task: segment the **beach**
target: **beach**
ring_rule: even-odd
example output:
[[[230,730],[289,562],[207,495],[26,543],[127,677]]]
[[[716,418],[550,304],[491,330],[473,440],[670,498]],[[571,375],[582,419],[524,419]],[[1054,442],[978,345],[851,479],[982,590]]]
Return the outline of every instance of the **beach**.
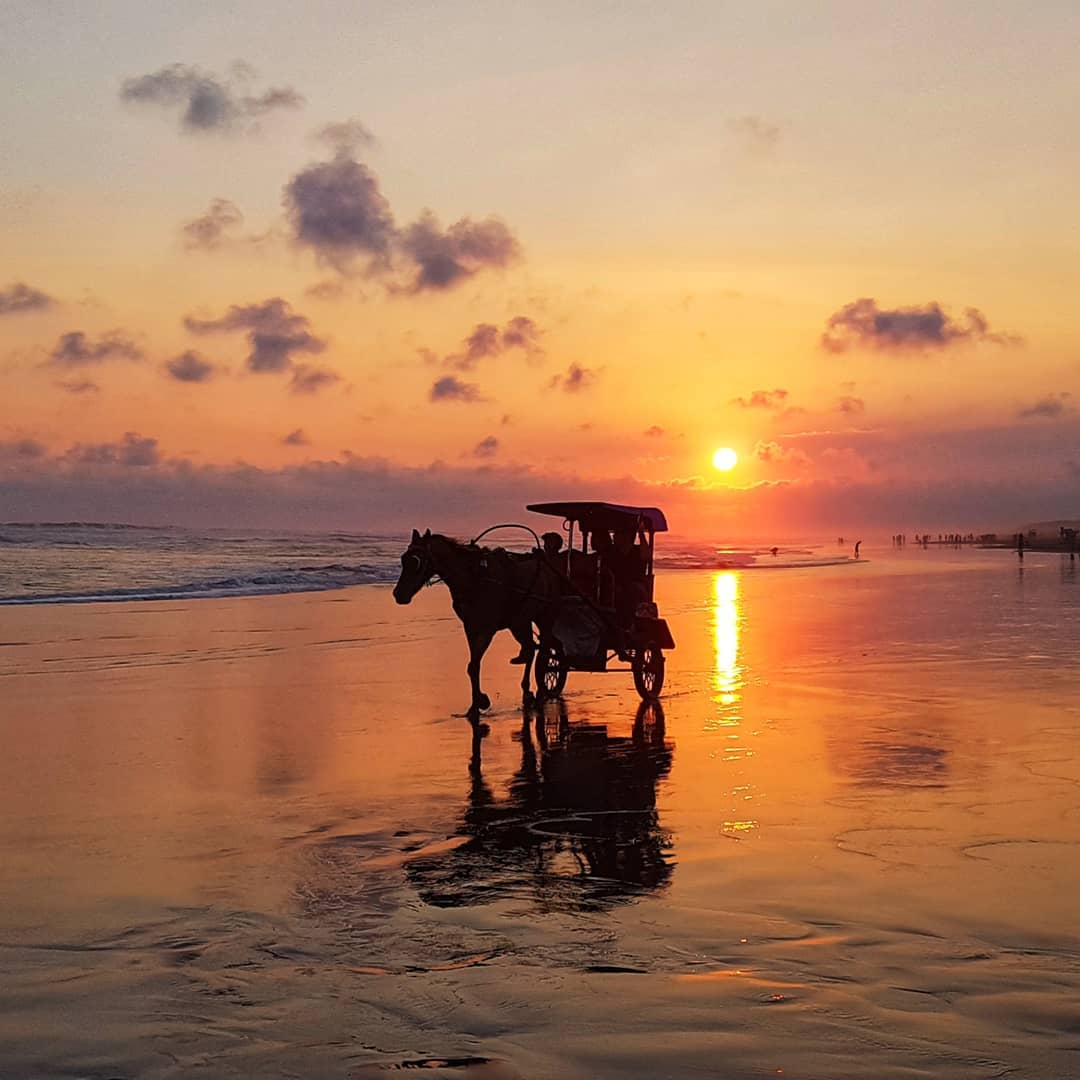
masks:
[[[367,1077],[416,1066],[445,1077],[1066,1078],[1080,1067],[1080,941],[1075,914],[1080,872],[1080,587],[1067,556],[971,550],[897,551],[865,545],[863,563],[783,569],[659,571],[656,596],[675,638],[661,707],[642,707],[628,672],[571,675],[563,701],[523,712],[510,635],[497,638],[484,663],[484,686],[494,704],[477,731],[467,721],[466,646],[444,587],[425,588],[409,607],[395,606],[386,583],[280,595],[0,607],[0,1077]]]

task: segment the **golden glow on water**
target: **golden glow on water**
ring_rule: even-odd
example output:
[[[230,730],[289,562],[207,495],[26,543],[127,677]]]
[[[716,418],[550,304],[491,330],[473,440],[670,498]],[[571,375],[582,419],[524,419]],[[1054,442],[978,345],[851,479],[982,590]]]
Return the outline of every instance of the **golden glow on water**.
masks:
[[[713,612],[712,625],[715,653],[715,664],[713,677],[714,693],[713,700],[724,708],[726,723],[738,722],[737,710],[742,682],[741,667],[739,663],[739,640],[742,611],[739,590],[739,578],[735,572],[725,571],[716,574],[713,580]]]

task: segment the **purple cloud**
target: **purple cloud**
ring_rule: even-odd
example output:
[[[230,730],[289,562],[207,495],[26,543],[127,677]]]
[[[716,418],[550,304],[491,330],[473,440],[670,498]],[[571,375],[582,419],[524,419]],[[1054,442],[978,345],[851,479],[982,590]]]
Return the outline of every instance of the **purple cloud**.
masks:
[[[434,381],[429,394],[431,402],[458,401],[470,403],[483,400],[478,387],[474,384],[463,382],[453,375],[448,375]]]
[[[206,334],[221,332],[245,332],[250,348],[246,363],[249,370],[256,373],[281,372],[290,369],[297,353],[316,354],[324,351],[327,342],[312,333],[309,321],[305,316],[293,312],[288,302],[275,296],[260,303],[231,306],[223,316],[217,319],[201,319],[191,316],[184,317],[184,325],[191,333]]]
[[[290,390],[296,394],[313,394],[324,388],[339,382],[342,378],[338,373],[330,369],[314,367],[304,364],[299,364],[295,368],[290,384]]]
[[[164,367],[169,376],[177,381],[191,383],[201,383],[209,380],[213,375],[215,369],[213,364],[205,360],[196,352],[192,350],[188,350],[165,363]]]
[[[242,225],[243,215],[237,206],[229,200],[215,197],[211,202],[206,212],[200,216],[184,224],[181,228],[185,245],[190,250],[214,251],[218,249],[229,239],[228,234]]]
[[[103,335],[96,341],[91,340],[83,331],[74,331],[62,334],[48,358],[48,364],[60,367],[74,367],[94,365],[117,359],[135,361],[143,360],[144,353],[134,342],[119,331],[112,331]]]
[[[47,310],[55,306],[56,301],[52,297],[40,290],[21,282],[16,282],[6,288],[0,290],[0,316],[27,313]]]
[[[120,442],[93,444],[77,444],[67,451],[65,459],[79,464],[102,465],[116,465],[136,467],[145,467],[157,465],[161,461],[158,449],[158,439],[143,437],[128,431]]]
[[[588,388],[595,382],[597,375],[595,371],[573,362],[564,374],[554,376],[549,383],[549,388],[553,389],[558,388],[568,393],[578,393]]]
[[[499,442],[497,438],[493,436],[487,436],[478,443],[474,448],[472,452],[473,456],[480,458],[491,458],[497,454],[499,447]]]
[[[1061,392],[1056,394],[1052,393],[1036,401],[1028,406],[1019,408],[1016,413],[1017,417],[1022,419],[1033,418],[1052,419],[1059,418],[1075,410],[1068,403],[1071,396],[1070,392]]]
[[[399,249],[418,267],[409,289],[414,293],[451,289],[486,268],[504,268],[521,256],[519,243],[506,225],[495,217],[476,222],[469,218],[463,218],[444,230],[433,213],[429,210],[423,212],[418,220],[403,230],[398,238]]]
[[[884,352],[918,351],[944,348],[956,344],[983,342],[1001,345],[1021,344],[1021,339],[1013,335],[991,332],[986,318],[977,308],[967,308],[959,321],[948,315],[936,300],[921,307],[882,309],[873,298],[860,298],[842,308],[830,317],[821,338],[822,347],[831,352],[843,352],[853,347],[865,347]]]
[[[250,78],[251,70],[240,64],[234,71],[236,82],[230,81],[192,66],[176,63],[149,74],[127,79],[122,85],[119,96],[126,102],[180,110],[180,128],[184,133],[227,132],[251,129],[255,120],[274,110],[298,108],[304,104],[304,98],[292,87],[272,88],[259,94],[246,93],[244,85]]]

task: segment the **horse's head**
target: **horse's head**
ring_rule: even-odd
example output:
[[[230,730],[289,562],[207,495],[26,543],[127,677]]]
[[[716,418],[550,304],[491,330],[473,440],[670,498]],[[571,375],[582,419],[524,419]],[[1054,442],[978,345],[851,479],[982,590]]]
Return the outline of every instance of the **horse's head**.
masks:
[[[423,536],[414,528],[410,544],[401,557],[402,570],[397,583],[392,591],[396,603],[403,605],[408,604],[416,594],[436,573],[431,548],[431,533],[428,529]]]

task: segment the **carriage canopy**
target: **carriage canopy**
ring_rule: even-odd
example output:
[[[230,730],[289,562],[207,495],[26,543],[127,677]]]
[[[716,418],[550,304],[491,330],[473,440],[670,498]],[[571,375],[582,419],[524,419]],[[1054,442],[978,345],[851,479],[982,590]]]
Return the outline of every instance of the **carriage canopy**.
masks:
[[[650,532],[664,532],[669,529],[663,511],[655,507],[638,507],[600,502],[573,501],[536,504],[529,504],[525,509],[537,513],[577,521],[586,532],[617,529],[622,527],[643,528]]]

